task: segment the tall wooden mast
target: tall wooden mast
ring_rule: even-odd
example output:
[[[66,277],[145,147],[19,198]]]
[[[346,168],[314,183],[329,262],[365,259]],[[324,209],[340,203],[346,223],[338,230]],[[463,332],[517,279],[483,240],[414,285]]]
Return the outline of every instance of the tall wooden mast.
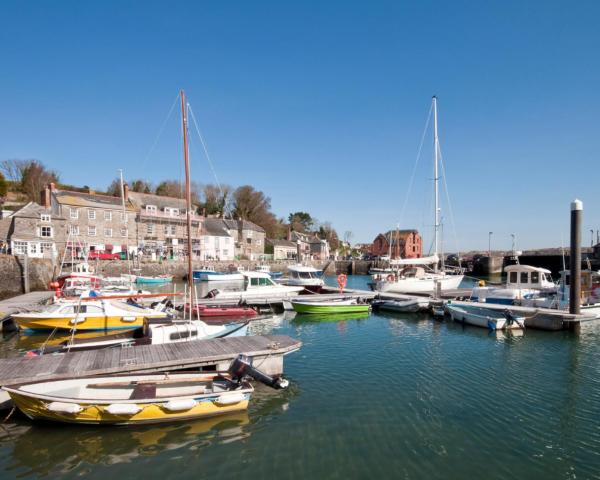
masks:
[[[182,89],[180,93],[181,99],[182,125],[183,135],[183,142],[185,171],[186,204],[187,236],[188,264],[188,281],[190,300],[190,304],[192,303],[193,279],[192,250],[191,225],[192,224],[191,213],[192,208],[191,201],[190,171],[188,150],[187,127],[187,115],[185,97],[185,93]]]

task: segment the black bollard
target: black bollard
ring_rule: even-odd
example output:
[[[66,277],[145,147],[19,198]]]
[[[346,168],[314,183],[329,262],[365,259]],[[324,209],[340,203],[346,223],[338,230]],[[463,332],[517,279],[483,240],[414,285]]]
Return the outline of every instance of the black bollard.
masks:
[[[576,199],[571,204],[571,219],[570,242],[570,283],[569,312],[572,314],[580,314],[581,288],[581,230],[583,205],[580,200]]]

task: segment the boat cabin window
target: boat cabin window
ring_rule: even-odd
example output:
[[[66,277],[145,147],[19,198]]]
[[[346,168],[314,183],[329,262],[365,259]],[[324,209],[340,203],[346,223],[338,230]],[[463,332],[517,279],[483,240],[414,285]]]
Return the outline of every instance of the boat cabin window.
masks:
[[[535,284],[539,283],[539,272],[531,272],[531,283],[535,283]]]
[[[515,284],[517,283],[518,276],[517,272],[510,272],[509,277],[509,282]]]
[[[520,283],[523,284],[527,284],[528,282],[528,273],[526,272],[521,272],[520,279]]]
[[[187,331],[179,332],[175,332],[170,334],[170,340],[176,340],[185,338],[189,338],[191,336],[197,336],[198,332],[194,330],[190,331],[189,330]]]
[[[543,274],[542,277],[542,281],[544,281],[548,282],[553,283],[553,281],[551,275],[547,274]]]
[[[298,277],[298,272],[294,271],[291,271],[290,273],[291,278],[297,279]]]
[[[310,272],[299,272],[299,274],[300,278],[305,279],[312,279],[313,277]]]

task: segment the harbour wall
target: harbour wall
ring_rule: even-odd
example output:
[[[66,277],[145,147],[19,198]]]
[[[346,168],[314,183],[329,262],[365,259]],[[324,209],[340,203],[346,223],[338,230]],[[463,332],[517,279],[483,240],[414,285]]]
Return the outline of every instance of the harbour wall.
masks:
[[[36,291],[47,290],[51,281],[59,274],[60,268],[58,264],[49,259],[20,258],[9,255],[0,255],[0,299],[9,298],[30,291]],[[136,262],[129,265],[127,261],[115,260],[113,261],[96,261],[90,263],[97,273],[109,276],[117,276],[123,273],[129,273],[131,267],[133,273],[144,275],[155,275],[168,274],[173,275],[178,279],[183,279],[187,274],[187,261],[143,262]],[[311,265],[318,269],[324,270],[326,274],[333,275],[341,273],[348,274],[366,274],[373,262],[361,261],[311,261]],[[227,271],[232,263],[245,269],[254,269],[259,262],[244,260],[233,262],[210,262],[217,271]],[[293,262],[279,262],[275,261],[269,263],[271,271],[287,273],[288,266],[294,264]],[[194,268],[201,267],[195,261]],[[69,271],[68,265],[64,270]]]

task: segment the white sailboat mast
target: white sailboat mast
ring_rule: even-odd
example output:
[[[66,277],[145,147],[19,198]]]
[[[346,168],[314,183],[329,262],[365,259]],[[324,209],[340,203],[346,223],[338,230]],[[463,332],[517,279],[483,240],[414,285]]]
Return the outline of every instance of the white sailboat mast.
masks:
[[[438,161],[439,143],[438,136],[437,101],[436,95],[432,99],[433,104],[434,118],[434,193],[434,249],[434,255],[438,255],[439,251],[439,233],[440,219],[439,196],[439,176]],[[436,273],[438,270],[438,262],[433,266]]]

